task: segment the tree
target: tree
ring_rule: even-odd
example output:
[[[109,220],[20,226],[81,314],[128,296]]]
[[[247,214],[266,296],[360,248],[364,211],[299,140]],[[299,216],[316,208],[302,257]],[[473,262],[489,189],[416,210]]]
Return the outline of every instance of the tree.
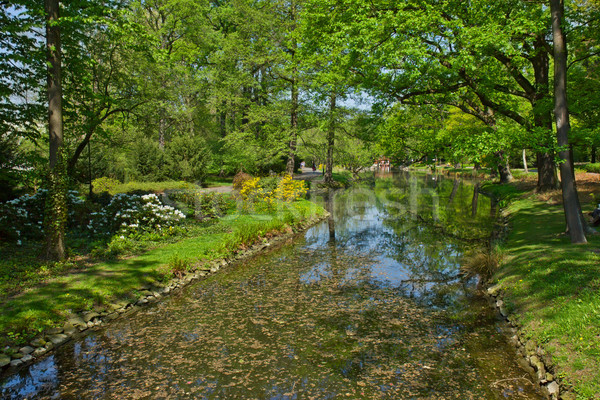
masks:
[[[510,118],[527,129],[538,154],[538,189],[545,190],[556,187],[554,160],[554,140],[551,135],[552,122],[549,83],[549,46],[546,40],[546,33],[550,23],[548,15],[541,5],[504,0],[500,1],[478,0],[470,3],[427,1],[409,1],[393,4],[384,1],[364,2],[358,7],[352,2],[329,2],[331,14],[340,20],[347,20],[346,14],[351,13],[353,17],[351,25],[330,36],[329,41],[345,43],[353,61],[352,71],[361,78],[363,86],[387,104],[399,103],[415,105],[448,105],[470,114],[492,127],[498,117]]]
[[[552,20],[554,59],[554,89],[555,107],[554,112],[556,121],[558,145],[560,146],[559,156],[563,161],[560,165],[561,181],[564,211],[568,230],[572,243],[587,243],[582,223],[581,210],[576,189],[568,138],[570,128],[567,95],[567,45],[565,36],[563,32],[564,10],[564,0],[550,0]]]
[[[61,61],[61,43],[59,5],[59,0],[45,0],[46,24],[46,39],[48,70],[47,90],[48,96],[48,128],[50,145],[49,150],[49,186],[44,223],[46,240],[44,254],[47,259],[58,261],[63,260],[66,256],[64,239],[67,214],[66,193],[66,172],[64,162],[64,150],[62,110]]]

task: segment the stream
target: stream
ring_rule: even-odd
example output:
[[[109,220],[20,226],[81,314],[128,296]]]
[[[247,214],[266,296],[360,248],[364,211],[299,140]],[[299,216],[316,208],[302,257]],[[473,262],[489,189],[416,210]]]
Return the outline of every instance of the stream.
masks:
[[[531,377],[519,367],[515,349],[507,342],[505,324],[476,289],[476,278],[464,279],[459,274],[461,255],[487,243],[497,216],[496,206],[469,181],[432,175],[388,174],[365,186],[312,195],[312,200],[328,209],[332,216],[295,238],[253,258],[232,265],[160,301],[64,345],[48,357],[0,381],[0,394],[3,399],[352,399],[543,399]]]

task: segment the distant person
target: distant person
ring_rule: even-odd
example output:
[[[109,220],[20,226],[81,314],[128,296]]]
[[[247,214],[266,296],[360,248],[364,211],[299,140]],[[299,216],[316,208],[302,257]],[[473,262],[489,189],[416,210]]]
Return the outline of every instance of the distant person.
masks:
[[[316,165],[313,161],[312,169],[314,173],[316,170]]]
[[[300,165],[302,169],[305,168],[305,163],[303,160]]]

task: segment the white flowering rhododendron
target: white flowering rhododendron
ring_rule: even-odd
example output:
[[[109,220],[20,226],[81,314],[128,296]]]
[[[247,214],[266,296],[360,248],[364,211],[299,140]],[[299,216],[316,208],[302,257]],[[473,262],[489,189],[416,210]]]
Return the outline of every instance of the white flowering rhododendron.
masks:
[[[145,231],[156,231],[163,232],[170,229],[184,219],[185,215],[180,211],[172,207],[163,205],[155,194],[141,195],[116,194],[111,201],[102,211],[89,214],[85,201],[81,199],[76,191],[69,191],[67,198],[69,213],[68,225],[72,229],[90,233],[96,236],[118,234],[122,236]],[[10,201],[0,204],[0,238],[12,240],[20,246],[24,239],[40,239],[43,235],[43,225],[45,202],[47,190],[41,189],[32,195],[25,195]]]
[[[39,189],[33,195],[25,195],[6,202],[0,205],[0,233],[10,239],[15,240],[18,245],[22,245],[22,239],[29,238],[39,238],[43,236],[43,224],[46,196],[47,198],[47,190],[43,189]],[[67,194],[67,203],[69,212],[68,217],[71,224],[77,223],[77,216],[81,216],[85,211],[85,201],[80,198],[78,192],[70,190]]]
[[[130,234],[142,231],[156,230],[160,231],[172,227],[185,218],[185,215],[180,211],[170,206],[163,205],[155,194],[150,194],[141,196],[137,195],[117,194],[112,199],[110,203],[100,212],[91,214],[91,219],[88,227],[94,234],[113,234],[118,233],[122,235]]]

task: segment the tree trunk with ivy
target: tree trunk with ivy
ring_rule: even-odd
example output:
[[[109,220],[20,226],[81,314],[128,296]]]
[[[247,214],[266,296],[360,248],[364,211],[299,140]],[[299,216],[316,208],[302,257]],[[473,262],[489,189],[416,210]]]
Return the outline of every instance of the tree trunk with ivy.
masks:
[[[49,149],[48,193],[45,212],[44,225],[46,240],[43,256],[47,259],[57,261],[65,259],[66,253],[64,241],[67,212],[66,195],[67,191],[66,172],[63,151],[62,89],[61,84],[61,52],[59,18],[59,0],[45,0],[46,24],[46,36],[48,75],[47,79],[48,107]]]

